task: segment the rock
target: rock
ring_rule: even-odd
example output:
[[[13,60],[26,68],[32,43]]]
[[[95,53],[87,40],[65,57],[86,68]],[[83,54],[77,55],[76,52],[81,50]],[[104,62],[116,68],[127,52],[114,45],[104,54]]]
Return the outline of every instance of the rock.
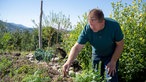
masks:
[[[26,55],[26,58],[30,60],[30,61],[35,60],[35,58],[33,54],[32,53],[28,53],[30,54]]]
[[[69,76],[74,77],[76,75],[74,71],[72,70],[70,71],[69,72]]]

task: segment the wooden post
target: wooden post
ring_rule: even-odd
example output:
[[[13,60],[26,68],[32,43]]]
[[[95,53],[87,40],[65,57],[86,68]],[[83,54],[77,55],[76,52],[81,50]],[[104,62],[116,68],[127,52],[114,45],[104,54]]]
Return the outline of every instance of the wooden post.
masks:
[[[41,8],[39,9],[41,9],[40,13],[40,17],[39,30],[38,29],[39,33],[39,47],[41,50],[42,46],[42,20],[43,8],[43,0],[41,0]]]

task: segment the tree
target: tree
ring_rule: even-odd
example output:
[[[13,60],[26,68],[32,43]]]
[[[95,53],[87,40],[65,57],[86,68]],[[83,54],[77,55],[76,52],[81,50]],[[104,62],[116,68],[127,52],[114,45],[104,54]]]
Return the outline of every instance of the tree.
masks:
[[[43,13],[42,25],[42,29],[45,28],[44,30],[43,30],[48,37],[48,39],[46,40],[51,41],[51,37],[52,39],[52,40],[56,38],[56,40],[55,40],[58,45],[59,42],[59,45],[62,40],[60,39],[66,36],[64,35],[66,35],[68,31],[67,30],[72,28],[71,21],[70,23],[70,18],[65,16],[65,15],[60,12],[58,13],[50,12],[49,15],[45,16]],[[37,27],[38,29],[39,25],[34,21],[36,20],[32,20],[33,24],[34,22],[35,27]],[[52,28],[53,31],[52,32],[50,31],[46,30],[48,32],[45,32],[45,29],[47,28],[50,28],[51,31]],[[51,36],[53,34],[54,34],[53,32],[55,32],[56,33],[56,37],[53,36],[55,35]],[[45,37],[44,36],[44,35],[41,36]],[[43,38],[42,38],[43,40],[45,39]],[[46,43],[44,40],[43,43],[45,42]],[[47,42],[50,43],[51,43],[52,42]],[[48,44],[50,45],[52,44]],[[43,35],[44,33],[43,34],[42,32]]]
[[[71,29],[72,27],[70,20],[70,19],[69,15],[67,18],[63,13],[62,15],[62,12],[57,13],[51,12],[50,11],[49,15],[45,16],[44,14],[43,20],[44,18],[43,22],[44,20],[44,24],[42,25],[47,26],[55,27],[57,29],[59,25],[59,29],[63,29],[68,30],[66,29]]]
[[[1,20],[0,23],[0,37],[4,37],[3,36],[5,32],[6,34],[7,30],[3,22]],[[3,48],[2,43],[2,38],[0,38],[0,43],[1,41],[0,45],[0,48]]]
[[[1,20],[0,22],[0,34],[2,34],[8,31],[7,30],[7,29],[5,25]]]
[[[57,35],[57,30],[54,28],[46,26],[47,27],[43,27],[42,31],[43,29],[43,38],[44,42],[42,42],[47,44],[45,47],[49,46],[50,47],[55,44],[56,44],[57,37],[56,33]],[[47,41],[47,42],[46,43],[46,41]],[[45,45],[45,44],[44,43],[44,45]]]
[[[18,29],[17,30],[11,33],[12,37],[11,41],[11,45],[13,45],[13,50],[17,50],[17,51],[21,50],[21,43],[22,39],[23,39],[21,34],[24,32]]]
[[[44,26],[49,26],[53,27],[57,29],[57,37],[56,44],[60,44],[59,40],[60,41],[59,39],[60,35],[58,34],[62,34],[61,38],[62,38],[67,36],[67,32],[69,31],[66,31],[72,28],[72,26],[70,20],[70,18],[65,16],[66,15],[62,14],[62,12],[57,13],[51,12],[48,14],[50,15],[44,16],[43,20],[44,18],[43,22],[44,20]]]
[[[9,48],[10,46],[10,42],[12,37],[10,33],[4,33],[0,40],[1,41],[1,45],[2,45],[1,49],[5,50]]]

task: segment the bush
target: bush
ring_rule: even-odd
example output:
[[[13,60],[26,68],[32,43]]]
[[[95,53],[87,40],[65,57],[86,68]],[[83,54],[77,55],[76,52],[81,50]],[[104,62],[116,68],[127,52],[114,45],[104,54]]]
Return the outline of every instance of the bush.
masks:
[[[45,51],[42,49],[37,49],[34,54],[35,58],[39,61],[42,61],[40,60],[47,62],[51,60],[53,56],[53,52],[51,50],[49,51]]]
[[[145,72],[146,62],[145,63],[146,57],[146,22],[146,12],[145,14],[146,8],[146,3],[143,3],[142,0],[134,0],[131,5],[126,5],[128,4],[123,5],[121,1],[116,3],[112,3],[113,9],[113,15],[111,15],[111,17],[117,20],[120,24],[124,34],[125,35],[124,40],[125,44],[124,45],[124,50],[120,59],[120,63],[119,67],[120,67],[119,72],[120,78],[121,76],[120,80],[126,82],[124,81],[129,82],[133,81],[140,82],[144,82],[145,78],[146,78],[146,74],[142,73],[140,75],[140,72]],[[142,77],[139,77],[140,76]]]

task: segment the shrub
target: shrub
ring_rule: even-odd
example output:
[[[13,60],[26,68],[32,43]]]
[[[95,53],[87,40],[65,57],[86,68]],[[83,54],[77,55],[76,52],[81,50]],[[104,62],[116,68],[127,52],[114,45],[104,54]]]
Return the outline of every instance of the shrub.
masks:
[[[146,68],[146,61],[145,63],[146,57],[146,22],[146,12],[145,14],[146,8],[146,3],[143,3],[142,0],[133,0],[132,4],[130,5],[126,5],[128,4],[123,5],[121,1],[116,3],[112,3],[113,9],[113,15],[112,13],[111,17],[117,20],[120,24],[124,34],[125,35],[124,40],[125,44],[124,45],[124,50],[120,59],[120,63],[119,68],[120,66],[119,72],[121,82],[122,81],[131,82],[129,81],[143,82],[145,80],[146,76],[146,74],[142,73],[140,75],[140,72],[144,72],[146,71],[145,66]],[[142,77],[139,77],[140,76]]]

